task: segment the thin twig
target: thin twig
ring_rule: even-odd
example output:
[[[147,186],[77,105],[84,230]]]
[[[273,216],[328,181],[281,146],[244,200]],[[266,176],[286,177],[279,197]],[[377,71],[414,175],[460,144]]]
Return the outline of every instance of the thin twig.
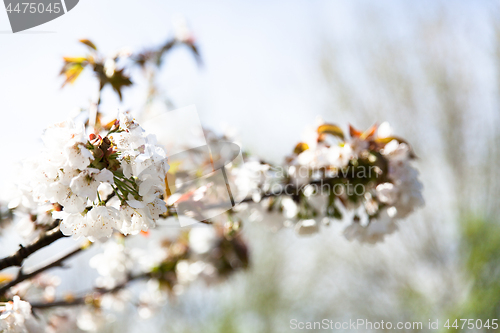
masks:
[[[83,247],[80,247],[58,259],[53,261],[48,264],[33,271],[34,272],[24,273],[23,268],[20,268],[17,276],[15,279],[0,287],[0,295],[4,294],[7,290],[16,285],[28,279],[32,278],[45,271],[55,267],[63,267],[64,261],[78,253],[84,249]]]
[[[106,294],[115,293],[123,289],[131,282],[152,277],[150,273],[143,273],[133,276],[129,276],[127,280],[120,284],[112,288],[106,289],[97,287],[92,290],[88,292],[84,293],[84,295],[76,298],[72,298],[67,300],[60,300],[48,303],[32,303],[31,305],[32,309],[43,309],[56,307],[63,306],[73,306],[85,304],[89,298],[93,299],[94,298]]]
[[[20,245],[20,248],[17,252],[10,256],[0,259],[0,271],[6,268],[14,266],[20,267],[25,259],[37,251],[51,244],[59,239],[63,238],[68,236],[63,235],[61,231],[59,226],[60,220],[56,219],[53,225],[56,226],[52,229],[47,231],[30,244],[28,246],[24,246]],[[106,198],[105,203],[107,203],[110,199],[114,197],[115,193],[112,193]],[[88,210],[92,209],[92,207],[89,207]]]
[[[43,234],[30,244],[26,246],[20,245],[20,248],[17,252],[10,256],[0,259],[0,270],[10,267],[15,266],[20,267],[25,259],[37,251],[51,244],[61,238],[65,237],[60,230],[59,226],[56,227],[48,231]]]

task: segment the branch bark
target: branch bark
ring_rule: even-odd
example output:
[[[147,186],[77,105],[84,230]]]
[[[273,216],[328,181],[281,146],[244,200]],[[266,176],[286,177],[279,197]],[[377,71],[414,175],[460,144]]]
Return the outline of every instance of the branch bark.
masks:
[[[64,261],[78,253],[84,249],[81,247],[74,250],[60,258],[40,268],[28,273],[24,273],[22,268],[20,269],[16,278],[15,279],[0,287],[0,295],[3,295],[7,290],[16,285],[28,279],[32,278],[45,271],[55,267],[63,267]]]
[[[54,228],[51,229],[43,234],[30,244],[26,247],[21,245],[19,250],[17,252],[10,256],[0,259],[0,271],[6,268],[14,266],[20,267],[25,259],[37,251],[53,243],[59,239],[66,237],[60,230],[59,223],[60,225],[60,220],[56,219],[53,224]],[[114,197],[115,193],[112,193],[105,199],[106,204],[110,199]],[[90,206],[89,210],[93,208]]]
[[[60,300],[48,303],[31,303],[32,309],[43,309],[56,307],[63,306],[74,306],[86,304],[89,297],[94,297],[117,292],[123,289],[131,282],[152,277],[151,276],[151,273],[143,273],[137,275],[129,276],[126,281],[118,285],[113,288],[108,289],[98,288],[97,287],[92,290],[88,292],[84,293],[84,295],[79,297],[67,300]]]
[[[20,249],[15,253],[10,256],[0,259],[0,271],[6,268],[14,266],[20,267],[25,259],[37,251],[53,243],[59,239],[65,237],[60,230],[59,226],[55,227],[55,228],[48,231],[43,234],[29,245],[25,246],[20,245]]]

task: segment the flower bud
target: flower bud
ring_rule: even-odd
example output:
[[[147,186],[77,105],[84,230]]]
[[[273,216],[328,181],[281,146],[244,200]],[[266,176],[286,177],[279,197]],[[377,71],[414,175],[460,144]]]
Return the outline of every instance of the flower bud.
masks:
[[[104,156],[104,152],[99,148],[97,148],[93,150],[93,154],[95,159],[99,159],[103,157]]]

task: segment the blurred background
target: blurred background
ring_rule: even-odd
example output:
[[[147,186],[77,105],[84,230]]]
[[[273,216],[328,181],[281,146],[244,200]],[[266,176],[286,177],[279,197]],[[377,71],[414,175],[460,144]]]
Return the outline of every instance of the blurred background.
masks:
[[[154,1],[82,0],[74,10],[54,21],[22,33],[11,34],[6,13],[0,9],[0,68],[0,97],[2,156],[1,200],[9,200],[19,160],[38,149],[39,138],[45,126],[66,119],[95,99],[98,87],[89,70],[75,84],[61,91],[62,78],[58,77],[63,56],[83,54],[86,50],[76,40],[88,37],[102,52],[110,54],[124,48],[135,51],[161,44],[173,35],[173,27],[180,14],[189,22],[204,63],[200,68],[187,49],[178,48],[168,55],[158,79],[163,98],[154,107],[169,110],[196,103],[203,125],[221,133],[232,127],[237,133],[245,150],[279,164],[299,140],[306,126],[315,124],[318,117],[346,128],[349,123],[360,129],[388,120],[397,134],[412,143],[418,157],[416,164],[421,173],[426,206],[401,224],[400,231],[388,237],[384,243],[371,246],[345,241],[338,226],[323,227],[319,234],[306,238],[297,237],[292,230],[273,231],[264,225],[272,220],[244,225],[252,254],[251,268],[212,288],[197,284],[175,299],[171,299],[162,311],[146,321],[135,315],[120,317],[106,332],[134,332],[145,327],[152,332],[290,332],[290,320],[307,321],[365,319],[376,321],[420,321],[425,322],[458,318],[500,319],[500,178],[496,168],[500,161],[500,4],[496,1],[215,1]],[[118,110],[137,112],[144,106],[146,82],[137,81],[135,89],[125,90],[122,104],[110,89],[104,91],[102,109],[112,115]],[[81,275],[65,287],[81,289],[85,281],[91,283],[92,273],[86,276],[88,257],[79,257],[73,261]],[[14,251],[17,240],[2,240],[0,255]]]

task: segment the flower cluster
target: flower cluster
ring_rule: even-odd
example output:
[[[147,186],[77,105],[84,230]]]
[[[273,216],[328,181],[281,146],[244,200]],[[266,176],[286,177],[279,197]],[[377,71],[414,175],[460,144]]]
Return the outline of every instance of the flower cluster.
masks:
[[[416,208],[423,205],[422,186],[418,179],[418,171],[410,165],[415,155],[404,139],[392,136],[392,130],[386,122],[379,126],[374,126],[365,132],[361,132],[351,127],[347,138],[339,127],[329,124],[320,125],[311,141],[298,144],[295,150],[295,156],[288,159],[292,170],[291,177],[297,183],[315,183],[321,186],[328,185],[326,217],[339,219],[352,212],[352,222],[345,230],[345,235],[348,240],[356,239],[362,242],[374,243],[383,240],[384,236],[391,233],[397,229],[396,221],[406,217]],[[302,192],[306,196],[323,193],[321,188],[311,188],[307,185]],[[314,219],[300,221],[296,229],[301,230],[302,224],[314,225]],[[307,172],[300,173],[301,168],[305,167]],[[314,213],[306,217],[315,218]]]
[[[128,274],[132,267],[133,262],[123,244],[119,244],[110,240],[104,244],[104,251],[91,258],[89,265],[97,270],[99,274],[99,277],[96,282],[96,287],[111,289],[122,283],[126,282]]]
[[[248,255],[246,245],[239,234],[235,232],[237,225],[233,229],[224,228],[218,225],[196,227],[180,233],[174,237],[157,234],[130,240],[131,244],[122,239],[111,239],[102,245],[103,251],[90,259],[90,266],[96,269],[99,274],[95,284],[100,288],[111,289],[127,282],[132,276],[142,276],[159,281],[162,286],[169,291],[180,293],[185,286],[198,278],[202,278],[209,282],[215,282],[248,265]],[[141,241],[147,240],[148,244],[147,249],[139,245]]]
[[[33,201],[33,197],[29,193],[25,193],[9,203],[9,208],[14,210],[14,214],[16,218],[17,223],[15,224],[16,230],[21,237],[27,241],[31,241],[35,239],[52,226],[53,220],[51,212],[55,209],[52,204],[43,204],[39,205]]]
[[[61,219],[60,228],[64,235],[72,235],[76,238],[83,236],[92,241],[110,237],[114,229],[124,234],[135,234],[154,226],[154,222],[167,208],[162,198],[165,184],[164,180],[168,167],[165,150],[157,144],[154,136],[145,134],[143,129],[131,118],[123,113],[120,117],[105,136],[91,133],[87,138],[84,125],[71,122],[64,122],[48,128],[43,135],[44,149],[38,157],[28,165],[31,170],[35,170],[29,184],[34,200],[41,204],[49,203],[55,205],[51,215],[57,219]]]
[[[356,239],[362,242],[374,243],[383,240],[384,236],[391,233],[397,229],[397,220],[407,217],[414,209],[423,205],[422,186],[418,179],[418,172],[411,164],[414,154],[409,145],[402,139],[392,135],[392,130],[386,122],[379,126],[374,126],[364,133],[351,127],[347,136],[337,125],[322,123],[316,129],[308,131],[305,141],[297,144],[292,155],[287,158],[284,166],[277,167],[261,162],[254,161],[232,170],[231,174],[236,177],[235,183],[251,193],[253,201],[262,201],[268,213],[274,210],[281,211],[286,218],[283,222],[285,226],[293,226],[298,234],[310,234],[318,232],[321,224],[329,224],[331,220],[341,220],[350,219],[351,223],[345,230],[344,234],[348,240]]]
[[[19,296],[14,296],[12,301],[4,303],[0,303],[0,332],[21,333],[31,333],[40,332],[39,326],[31,312],[31,305],[27,302],[21,300]]]

